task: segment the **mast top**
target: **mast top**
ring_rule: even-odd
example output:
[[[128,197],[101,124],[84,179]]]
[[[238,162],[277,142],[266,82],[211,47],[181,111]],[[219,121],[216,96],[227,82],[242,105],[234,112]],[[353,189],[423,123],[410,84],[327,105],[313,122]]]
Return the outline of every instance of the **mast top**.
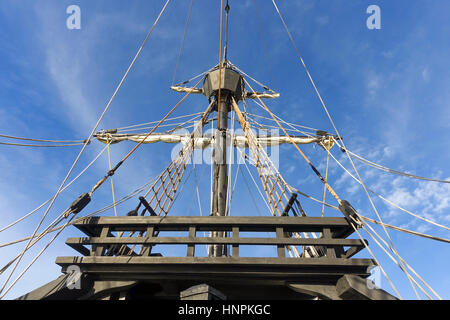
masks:
[[[221,78],[219,82],[219,68],[217,68],[207,74],[204,81],[203,86],[203,94],[209,98],[217,95],[219,88],[219,84],[220,82],[220,89],[226,96],[230,95],[234,96],[236,100],[242,100],[243,95],[244,91],[244,83],[242,75],[235,71],[229,66],[224,62],[224,67],[221,71]]]

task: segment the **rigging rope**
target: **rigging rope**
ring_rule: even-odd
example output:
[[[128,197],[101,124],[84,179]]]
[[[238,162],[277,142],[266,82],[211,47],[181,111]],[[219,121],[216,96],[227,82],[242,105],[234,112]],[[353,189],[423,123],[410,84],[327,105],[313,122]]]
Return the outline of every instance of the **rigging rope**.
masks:
[[[414,273],[425,286],[439,299],[442,300],[442,298],[418,275],[412,267],[410,267],[408,263],[398,255],[396,256],[407,266],[410,271]],[[386,247],[390,247],[389,246],[383,238],[369,225],[367,225],[375,234],[385,245]],[[372,238],[381,248],[381,246],[365,227],[363,228]],[[427,297],[431,299],[431,297],[415,282],[416,284]]]
[[[266,110],[272,117],[274,119],[285,134],[291,141],[292,143],[310,166],[315,173],[324,184],[330,193],[335,197],[339,204],[341,204],[341,200],[334,190],[331,187],[328,183],[323,177],[320,173],[306,156],[301,150],[298,146],[293,140],[281,124],[274,116],[273,114],[267,107],[262,100],[258,97],[258,99],[263,106],[264,106]],[[255,92],[254,90],[245,78],[243,78],[245,82],[253,92]]]
[[[342,152],[350,154],[351,157],[360,161],[372,167],[386,172],[395,174],[407,177],[416,179],[429,181],[443,183],[450,183],[450,180],[445,180],[429,178],[415,175],[404,172],[399,171],[380,165],[370,161],[362,157],[343,147],[341,147]]]
[[[243,174],[240,175],[243,177],[243,178],[249,192],[250,197],[251,197],[254,204],[257,212],[259,216],[263,216],[262,215],[260,211],[256,201],[254,197],[253,193],[251,193],[251,189],[250,188],[247,180]],[[241,169],[239,168],[238,170],[240,171]],[[265,201],[264,197],[263,200]]]
[[[160,178],[166,170],[165,168],[157,177],[152,179],[148,182],[142,186],[122,198],[116,202],[116,206],[131,199],[142,192],[149,186],[153,184],[154,185]],[[85,216],[78,218],[82,219],[100,214],[114,207],[114,202],[104,207]],[[15,244],[21,242],[31,239],[31,237],[27,237],[21,239],[10,242],[5,244],[0,244],[0,248]],[[57,231],[62,227],[50,228],[51,224],[46,230],[48,229],[48,233]],[[44,231],[37,235],[35,237],[45,236]],[[0,275],[4,270],[0,271]],[[32,243],[31,247],[35,243]]]
[[[198,112],[196,113],[190,114],[169,118],[168,119],[167,117],[165,126],[175,125],[179,125],[185,123],[189,121],[194,121],[197,117],[203,113],[204,112]],[[153,121],[140,124],[133,125],[117,128],[118,131],[122,131],[128,129],[144,126],[158,123],[159,121],[158,119],[157,121]],[[191,116],[195,116],[186,121],[172,124],[167,122],[184,118],[191,117]]]
[[[370,188],[366,188],[373,194],[381,199],[387,203],[408,214],[426,222],[447,230],[450,230],[450,228],[441,224],[435,222],[426,218],[420,216],[416,214],[401,207],[393,202],[382,196]],[[328,151],[330,155],[341,168],[352,178],[357,182],[361,184],[360,180],[357,178],[346,169],[333,155],[333,154]]]
[[[114,205],[114,211],[116,218],[117,216],[117,211],[115,203],[116,203],[115,198],[114,185],[113,181],[113,177],[112,176],[110,177],[112,193],[112,197]],[[108,134],[107,136],[107,146],[108,162],[109,170],[113,169],[112,168],[111,164],[110,147],[110,139]]]
[[[182,52],[186,35],[187,33],[188,26],[190,19],[193,6],[194,2],[194,0],[191,0],[191,3],[188,11],[187,20],[186,20],[184,32],[179,50],[179,51],[176,64],[172,82],[172,87],[174,84],[175,80]]]
[[[399,299],[403,299],[399,292],[397,290],[395,286],[390,279],[384,269],[378,261],[377,259],[370,248],[369,247],[367,243],[363,238],[358,230],[359,229],[353,225],[355,224],[351,223],[350,224],[354,230],[355,231],[365,247],[368,251],[374,260],[376,264],[380,269],[385,277],[388,281],[392,288],[395,292],[399,298]]]
[[[118,92],[136,61],[148,40],[150,36],[167,6],[170,1],[171,0],[167,0],[161,11],[158,16],[143,42],[138,51],[124,75],[116,89],[102,113],[87,139],[69,171],[51,201],[49,206],[43,216],[41,220],[34,231],[31,238],[33,238],[36,233],[44,220],[61,190],[74,168],[84,151],[88,143],[94,134],[98,126],[112,103]],[[0,293],[2,293],[14,272],[21,260],[30,243],[29,241],[26,246],[22,252],[13,269],[7,278],[4,284],[0,289]],[[9,287],[8,290],[1,295],[0,298],[4,296],[10,289],[12,287]]]
[[[266,60],[268,69],[272,82],[272,86],[274,86],[274,82],[275,83],[273,75],[272,70],[270,63],[269,55],[265,39],[263,30],[260,16],[256,0],[253,1],[256,13],[259,29],[263,44],[264,47]]]
[[[403,264],[401,262],[401,258],[397,253],[396,255],[399,259],[397,260],[386,250],[384,246],[381,245],[365,227],[362,228],[367,232],[367,233],[375,242],[388,256],[404,273],[407,277],[410,282],[413,289],[419,300],[421,298],[420,297],[416,290],[414,286],[414,283],[430,300],[432,299],[424,289],[418,284],[414,278],[412,278],[410,274],[403,268]],[[383,243],[385,243],[387,247],[389,247],[386,242]],[[380,238],[381,239],[382,239],[378,234],[377,234]],[[393,250],[390,247],[391,251]],[[372,230],[375,232],[373,229]]]
[[[296,50],[302,64],[305,69],[308,76],[325,111],[337,135],[340,136],[339,132],[336,127],[317,88],[307,67],[303,60],[292,36],[278,8],[275,3],[275,0],[272,1],[285,28],[293,45]],[[358,171],[351,158],[347,153],[347,155],[358,177],[361,184],[362,185],[374,211],[381,223],[382,220],[369,194],[365,185],[360,176]],[[398,256],[397,251],[384,225],[383,224],[383,229],[389,240],[391,244],[390,249],[394,254]],[[342,140],[342,144],[346,150],[344,142]]]
[[[13,136],[1,134],[0,133],[0,137],[5,138],[13,139],[18,140],[30,141],[37,142],[41,142],[60,143],[78,143],[82,144],[86,142],[85,140],[52,140],[42,139],[26,138]]]
[[[255,135],[250,129],[248,122],[244,118],[244,116],[240,110],[234,98],[232,98],[232,105],[237,115],[246,136],[250,149],[254,154],[257,159],[256,163],[256,167],[268,199],[272,207],[272,215],[276,215],[277,211],[279,216],[284,215],[285,206],[282,200],[284,195],[288,204],[290,200],[287,194],[293,192],[285,181],[265,151],[261,149],[260,145],[257,142]],[[307,256],[312,256],[316,257],[321,255],[319,253],[320,250],[308,245],[309,252]],[[301,256],[295,246],[286,246],[287,250],[292,258],[292,251],[294,252],[294,256],[299,257]],[[299,233],[294,233],[295,237],[299,238],[301,237]],[[304,237],[308,238],[310,236],[306,233],[303,233]],[[278,187],[281,193],[280,195],[275,187]],[[282,205],[283,214],[278,205]],[[311,234],[315,239],[316,237],[315,233]],[[271,181],[273,177],[275,177],[275,181]],[[264,161],[260,163],[260,158]],[[269,173],[266,169],[270,169]],[[265,175],[265,180],[262,176]],[[264,172],[261,168],[265,169]],[[278,200],[274,197],[276,196]],[[268,184],[269,181],[270,187]]]
[[[324,203],[322,207],[322,217],[324,217],[325,204],[326,196],[326,188],[324,185],[323,196],[323,203]],[[329,161],[329,154],[327,154],[326,167],[325,180],[328,181],[328,177]],[[328,140],[328,148],[330,147],[330,143]]]
[[[98,181],[96,185],[94,185],[94,186],[89,193],[89,195],[91,195],[106,181],[108,177],[114,175],[115,171],[119,169],[122,164],[134,153],[137,148],[143,144],[143,143],[159,126],[161,124],[169,117],[186,98],[190,95],[191,91],[190,91],[165,115],[152,130],[148,132],[144,138],[133,148],[128,153],[125,157],[123,157],[121,161],[119,161],[113,169],[109,171],[105,177]],[[203,78],[201,78],[194,87],[195,88],[199,85]]]
[[[369,199],[382,227],[386,234],[392,246],[387,246],[395,256],[399,259],[398,262],[394,261],[405,274],[410,282],[413,289],[417,296],[419,297],[412,282],[412,281],[417,284],[410,276],[403,266],[405,266],[411,269],[407,263],[401,257],[398,253],[389,235],[386,230],[386,226],[383,222],[381,218],[370,197]],[[332,156],[329,150],[326,151],[330,154],[337,163],[351,176],[357,181],[362,184],[367,194],[367,189],[373,193],[371,189],[365,186],[360,179],[359,173],[354,166],[354,169],[358,175],[359,179],[357,179],[346,169],[342,165],[339,161]],[[390,254],[386,252],[392,260],[393,259]],[[366,228],[363,225],[363,229],[368,232]],[[418,284],[419,289],[423,291]],[[353,167],[354,165],[352,161]]]
[[[225,38],[224,55],[224,60],[227,61],[228,43],[228,27],[229,13],[230,7],[228,1],[228,0],[225,7],[226,15],[226,25]]]
[[[378,217],[379,223],[383,228],[392,246],[388,246],[392,253],[399,259],[398,262],[394,259],[392,257],[384,248],[379,245],[385,252],[399,267],[405,274],[410,282],[413,289],[417,296],[418,295],[411,281],[412,281],[424,292],[423,290],[407,272],[403,266],[405,266],[411,270],[412,269],[401,257],[396,250],[392,241],[389,235],[386,230],[387,225],[382,221],[380,216],[373,204],[374,210]],[[363,185],[366,191],[368,190],[377,195],[377,194],[363,184],[360,180],[355,177],[338,161],[333,156],[328,149],[328,152],[339,165],[354,179],[358,182]],[[368,233],[367,229],[363,226],[363,229]],[[385,240],[380,237],[383,242]],[[357,171],[358,177],[360,177]],[[425,293],[428,297],[430,296]],[[427,286],[427,284],[422,280]],[[371,200],[370,198],[369,196],[369,200]],[[416,275],[420,278],[420,276]]]
[[[271,89],[267,86],[258,81],[247,74],[242,70],[237,67],[238,66],[232,65],[232,68],[237,70],[238,72],[247,77],[253,81],[264,89],[269,91],[273,93],[275,93],[275,91]],[[254,92],[256,96],[259,96],[255,93],[257,92]]]
[[[69,220],[55,235],[33,259],[27,266],[18,276],[5,291],[1,296],[0,294],[0,299],[2,299],[10,290],[22,277],[36,261],[42,254],[53,242],[61,233],[70,223],[75,217],[75,215],[73,215]]]
[[[318,131],[318,129],[305,126],[297,124],[287,122],[280,117],[274,113],[274,116],[280,121],[288,125],[294,130],[299,130],[295,127],[303,128],[314,132],[314,133]],[[248,115],[255,117],[256,117],[267,120],[274,121],[273,119],[259,115],[248,113]],[[254,103],[256,104],[265,111],[264,107],[259,103],[257,101],[253,100]],[[302,131],[298,131],[302,133],[304,132]]]
[[[52,200],[50,198],[39,206],[28,213],[24,215],[24,216],[10,224],[0,229],[0,233],[10,228],[34,213],[45,205]],[[106,145],[89,164],[71,181],[60,191],[62,192],[65,190],[73,183],[91,166],[103,153],[106,149]]]
[[[0,142],[0,145],[14,146],[25,147],[31,147],[48,148],[63,147],[67,147],[80,146],[85,144],[83,143],[66,144],[50,145],[44,145],[28,144],[10,143],[4,142]]]
[[[218,96],[218,102],[217,100],[218,108],[218,123],[221,123],[221,89],[222,83],[221,85],[222,77],[222,44],[223,24],[223,9],[224,11],[223,4],[223,0],[221,0],[220,5],[220,29],[219,50],[219,75]]]
[[[388,224],[360,215],[360,217],[364,220],[371,222],[378,225],[383,225],[383,224],[388,228],[398,231],[413,235],[414,235],[430,239],[443,242],[450,243],[450,239],[444,238],[442,238],[426,234],[402,228]]]

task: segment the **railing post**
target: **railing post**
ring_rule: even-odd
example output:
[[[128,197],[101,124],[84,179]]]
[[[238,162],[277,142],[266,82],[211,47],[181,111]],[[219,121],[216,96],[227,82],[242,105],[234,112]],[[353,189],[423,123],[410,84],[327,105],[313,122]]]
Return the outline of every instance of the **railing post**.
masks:
[[[277,245],[277,250],[279,259],[280,258],[284,258],[286,257],[285,252],[285,245]],[[284,228],[282,227],[277,227],[276,230],[276,236],[278,239],[282,239],[285,237],[284,234]]]
[[[336,258],[336,253],[334,248],[329,246],[326,246],[326,257],[329,258]],[[327,239],[331,239],[332,238],[332,234],[330,228],[324,228],[323,231],[323,238]]]
[[[195,254],[195,244],[188,244],[187,249],[187,256],[189,257],[193,257]],[[196,226],[190,226],[189,229],[189,239],[191,240],[195,240],[196,236]]]
[[[232,256],[235,257],[239,257],[239,244],[233,244],[232,249]],[[232,227],[232,235],[233,239],[238,240],[239,238],[239,227]]]
[[[150,256],[153,246],[151,245],[143,245],[142,256]],[[146,233],[147,238],[152,238],[154,233],[155,229],[153,225],[149,225],[147,228]]]
[[[91,248],[91,255],[97,256],[101,256],[104,255],[105,249],[105,245],[95,245],[93,244]],[[100,239],[106,238],[108,236],[110,228],[108,227],[110,226],[104,226],[101,231],[100,235]]]

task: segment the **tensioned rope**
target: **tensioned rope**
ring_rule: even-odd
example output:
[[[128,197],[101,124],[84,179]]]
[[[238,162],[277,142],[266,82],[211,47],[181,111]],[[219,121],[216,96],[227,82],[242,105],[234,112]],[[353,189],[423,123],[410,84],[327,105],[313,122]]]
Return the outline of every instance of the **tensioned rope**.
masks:
[[[127,158],[142,144],[142,142],[137,145],[116,165],[114,169],[110,170],[106,176],[102,179],[94,186],[89,194],[90,196],[96,190],[98,189],[100,185],[104,183],[104,182],[108,176],[112,176],[114,173]],[[167,114],[154,128],[154,129],[147,134],[146,138],[170,115],[181,103],[183,101],[187,98],[192,91],[189,91]],[[14,285],[31,265],[29,265],[19,276],[0,298],[4,296]],[[67,213],[71,213],[66,211],[61,214],[58,218],[64,217]],[[33,238],[34,238],[35,234],[30,237],[28,244],[30,243]],[[203,79],[199,79],[201,80],[195,85],[194,89],[198,86]],[[23,256],[23,254],[20,254],[19,259]],[[64,229],[68,224],[67,224],[62,228]],[[209,107],[207,112],[205,114],[209,111],[210,107]],[[182,181],[180,177],[179,182]],[[162,207],[164,209],[164,203]],[[44,247],[47,248],[48,246]],[[13,270],[10,275],[12,274]],[[184,174],[184,169],[183,172]],[[16,265],[17,267],[17,262]]]
[[[191,3],[188,10],[187,20],[186,20],[184,32],[180,46],[176,64],[174,73],[172,81],[172,87],[174,84],[175,80],[179,64],[180,61],[183,48],[187,32],[192,10],[194,2],[194,0],[191,0]]]
[[[431,298],[427,293],[417,282],[405,269],[404,266],[407,266],[406,262],[402,259],[398,253],[394,252],[391,247],[387,245],[388,248],[395,254],[398,259],[395,259],[373,236],[367,229],[364,225],[363,228],[375,242],[386,254],[402,271],[406,276],[412,287],[415,294],[420,301],[421,298],[416,289],[414,285],[416,285],[430,300]],[[373,229],[372,230],[375,232]]]
[[[242,128],[244,131],[251,151],[256,159],[256,166],[268,200],[272,208],[272,214],[275,215],[278,211],[278,215],[282,216],[286,207],[282,201],[283,195],[288,203],[290,200],[287,193],[293,193],[289,186],[284,180],[265,151],[260,148],[253,133],[250,129],[248,122],[244,118],[234,98],[232,98],[232,105],[237,115]],[[297,248],[294,246],[287,246],[289,254],[292,255],[291,250],[293,251],[295,256],[300,257]],[[307,247],[313,256],[319,256],[318,251],[313,247]],[[301,237],[299,233],[293,233],[297,238]],[[262,168],[266,170],[268,169],[271,171],[265,172],[260,169]],[[307,233],[303,233],[306,238],[310,237]],[[316,237],[315,233],[311,233],[313,237]],[[280,193],[276,190],[278,186]],[[275,181],[271,180],[275,176]],[[264,180],[263,175],[267,176]]]
[[[85,140],[53,140],[43,139],[27,138],[14,136],[8,135],[0,134],[0,137],[4,138],[8,138],[10,139],[27,141],[40,142],[60,143],[77,143],[82,144],[86,142]]]
[[[429,286],[427,282],[425,282],[407,262],[403,259],[399,256],[398,255],[399,260],[404,263],[413,274],[434,294],[438,299],[442,300],[442,298]],[[386,247],[390,247],[389,246],[385,240],[369,225],[367,225],[376,236],[384,243]],[[423,288],[414,281],[415,283],[418,287],[427,297],[431,299],[431,298],[423,289]],[[372,236],[368,230],[364,227],[363,229],[369,234],[380,247],[382,247],[376,239]]]
[[[69,220],[54,236],[41,250],[33,259],[27,266],[11,284],[0,297],[1,298],[3,298],[9,291],[22,277],[36,261],[42,254],[53,242],[70,223],[75,217],[75,215],[73,215]]]
[[[301,150],[292,138],[287,132],[281,124],[272,113],[265,104],[259,97],[257,97],[260,102],[275,121],[289,139],[312,169],[319,178],[325,185],[329,192],[335,197],[339,204],[341,204],[341,200],[334,190],[331,187],[328,183],[323,177],[320,173],[311,162],[308,158]],[[257,94],[245,78],[243,78],[245,82],[254,93]]]
[[[130,150],[116,165],[113,169],[109,171],[107,175],[102,179],[97,182],[89,193],[90,195],[94,192],[105,182],[108,177],[112,176],[115,172],[143,143],[159,126],[161,124],[171,115],[186,98],[190,95],[192,91],[189,91],[158,123],[152,130],[147,133],[145,137]],[[201,78],[194,87],[194,89],[199,85],[203,78]]]
[[[268,69],[272,82],[272,86],[274,86],[274,82],[275,83],[270,62],[268,50],[265,39],[261,21],[260,14],[258,9],[257,2],[256,0],[253,1],[256,13],[259,29],[264,48],[265,51],[266,61]]]
[[[113,178],[111,175],[110,179],[111,185],[112,197],[114,205],[114,211],[116,217],[117,215],[117,211],[115,203],[116,203],[115,198],[115,192],[114,187]],[[110,142],[109,135],[107,135],[107,146],[108,164],[109,170],[111,170],[112,169],[111,162],[110,146]]]
[[[194,143],[192,140],[191,143],[181,151],[178,157],[175,161],[172,161],[167,170],[167,174],[166,178],[160,177],[161,184],[155,192],[152,198],[148,203],[151,204],[154,199],[156,200],[155,209],[159,207],[158,216],[163,212],[166,216],[176,196],[176,191],[183,177],[186,167],[186,162],[190,156]],[[149,136],[154,132],[157,128],[177,107],[183,100],[187,98],[192,91],[189,91],[177,104],[144,138],[140,143],[127,154],[122,161],[117,164],[115,168],[108,173],[108,175],[113,174],[120,166],[145,140]],[[201,126],[203,126],[205,119],[209,114],[211,109],[212,103],[210,104],[199,122],[201,122]],[[92,192],[105,181],[106,176],[96,184],[91,192]],[[170,179],[170,183],[164,187],[164,181],[168,178]],[[158,199],[157,195],[162,186],[163,188],[162,194]],[[124,245],[119,250],[120,253],[128,247]],[[194,87],[194,89],[199,85],[203,78],[201,78]],[[147,193],[144,198],[149,194],[151,190],[154,190],[154,185]],[[198,128],[196,128],[191,136],[194,136]],[[175,173],[171,176],[171,172],[175,167]],[[137,236],[143,236],[142,231]],[[130,255],[135,246],[133,246],[133,249],[129,250]],[[135,232],[131,232],[130,236],[134,235]],[[121,232],[119,236],[124,235]],[[167,208],[165,207],[167,202]],[[170,189],[168,189],[170,185]]]
[[[375,262],[382,272],[384,276],[388,281],[392,288],[395,292],[399,298],[399,299],[403,299],[399,292],[397,290],[395,286],[387,274],[384,269],[381,265],[378,260],[375,256],[365,240],[363,238],[358,230],[359,229],[353,225],[355,224],[351,223],[350,224],[359,237],[363,244],[370,254],[375,261]]]
[[[165,10],[170,0],[167,0],[161,11],[158,16],[147,35],[127,70],[109,101],[91,132],[89,136],[68,172],[66,176],[51,201],[48,207],[41,220],[33,232],[32,239],[36,233],[53,205],[63,186],[69,177],[74,168],[84,151],[88,143],[91,139],[104,116],[109,109],[109,108],[121,87],[144,47],[163,13]],[[22,252],[13,269],[7,278],[4,284],[0,290],[0,300],[7,292],[2,293],[26,251],[30,242],[28,242],[26,246]]]
[[[426,222],[447,230],[450,230],[450,228],[444,225],[440,224],[428,219],[421,216],[403,208],[386,198],[382,196],[370,188],[368,187],[366,188],[373,194],[392,206],[393,206],[402,211],[408,214]],[[352,178],[357,182],[361,184],[360,180],[357,178],[346,169],[341,163],[341,162],[336,159],[332,153],[329,153],[330,155],[341,168]]]
[[[326,167],[325,180],[328,181],[329,162],[329,154],[327,154],[326,165]],[[323,196],[323,203],[325,203],[326,197],[326,189],[324,185]],[[324,217],[325,205],[326,204],[323,204],[322,209],[322,217]],[[329,151],[330,145],[330,141],[328,141],[328,145],[326,146]]]
[[[25,147],[30,147],[47,148],[66,147],[80,146],[85,144],[83,143],[65,144],[50,145],[46,145],[28,144],[11,143],[5,142],[0,142],[0,145],[14,146]]]
[[[361,162],[366,164],[370,166],[386,172],[395,174],[411,178],[428,181],[434,182],[445,183],[450,183],[450,180],[446,180],[436,179],[419,176],[396,170],[377,164],[366,159],[362,157],[343,147],[341,147],[341,150],[345,153],[349,153],[351,157],[360,161]]]
[[[234,148],[230,148],[228,163],[228,170],[227,174],[228,176],[226,202],[225,215],[229,215],[230,214],[231,206],[231,202],[232,196],[231,192],[232,188],[231,189],[232,177],[232,158],[234,154]],[[230,127],[231,132],[235,132],[234,131],[235,113],[232,113],[231,118],[231,129]],[[235,183],[237,179],[237,175],[236,178]],[[233,191],[234,193],[234,189],[233,187]],[[227,146],[224,147],[227,148]],[[235,171],[238,172],[238,170]]]
[[[405,266],[413,271],[409,265],[398,253],[393,247],[389,246],[388,247],[394,254],[398,259],[398,262],[390,256],[390,254],[383,249],[387,254],[402,270],[408,278],[409,282],[413,281],[423,293],[423,290],[415,281],[406,271],[403,266]],[[361,181],[352,175],[337,159],[333,156],[329,150],[327,150],[328,153],[346,172],[348,174],[359,183],[361,184]],[[386,227],[390,226],[386,224],[381,220],[376,223],[382,226],[385,231]],[[428,287],[428,285],[420,276],[416,274],[417,277]],[[368,187],[367,187],[368,190],[374,194],[380,196]],[[417,293],[415,289],[413,284],[411,283],[414,291],[419,298],[420,298]],[[364,230],[369,233],[365,227],[363,226]],[[430,290],[434,293],[433,288],[432,290],[430,286]],[[409,233],[414,234],[411,230]],[[437,223],[431,222],[435,225]],[[383,241],[385,240],[380,237]],[[438,298],[440,296],[436,295]]]
[[[191,169],[186,179],[181,186],[180,192],[174,192],[173,198],[171,200],[168,205],[167,209],[159,212],[158,216],[160,216],[162,211],[163,213],[164,211],[163,217],[167,216],[168,212],[169,212],[170,208],[179,196],[185,185],[189,179],[192,173],[193,169]],[[186,161],[190,158],[190,154],[188,157],[180,154],[178,158],[182,157],[186,158],[183,160],[184,168],[178,181],[178,183],[175,187],[175,190],[179,189],[178,188],[185,171],[186,165]],[[142,254],[143,250],[145,250],[146,249],[142,246],[138,254]],[[141,237],[143,236],[145,232],[140,232],[137,237]],[[132,248],[129,252],[130,255],[134,249],[135,245],[134,244]],[[154,235],[154,236],[158,236],[160,231],[156,231]],[[149,249],[152,247],[150,245]],[[164,204],[163,207],[164,209]]]
[[[412,287],[418,298],[420,298],[412,282],[414,282],[422,292],[423,292],[429,297],[424,291],[407,272],[404,268],[404,266],[412,270],[408,263],[403,259],[393,247],[389,246],[388,247],[391,251],[398,259],[398,261],[393,258],[388,252],[386,252],[384,248],[379,245],[383,250],[405,274],[410,282]],[[362,183],[348,171],[330,152],[331,151],[327,150],[329,155],[347,172],[350,176],[358,182]],[[385,229],[389,225],[385,224],[381,219],[377,223]],[[417,275],[422,282],[428,287],[428,285],[421,277]],[[370,188],[367,189],[376,195]],[[369,233],[365,227],[363,226],[364,230]],[[434,293],[434,292],[431,288],[430,290]],[[384,241],[384,239],[381,240]],[[413,232],[408,232],[411,233]]]
[[[337,135],[340,136],[339,132],[336,127],[317,88],[307,67],[302,58],[293,38],[278,8],[275,3],[275,0],[272,0],[276,10],[287,32],[292,43],[295,48],[303,66],[305,69],[308,76],[325,111]],[[381,223],[382,221],[381,217],[378,212],[375,206],[364,183],[361,178],[358,171],[351,158],[347,153],[347,155],[361,183],[373,209]],[[384,226],[382,226],[385,233],[389,240],[391,244],[390,248],[393,253],[397,256],[399,256],[396,249],[394,244],[391,239],[389,234]],[[342,140],[342,145],[346,148],[344,143]],[[402,266],[399,265],[403,271],[404,270]],[[409,275],[404,271],[407,276]]]
[[[275,91],[271,89],[267,86],[258,81],[252,77],[250,76],[242,70],[237,67],[238,66],[232,65],[232,68],[237,70],[240,73],[250,79],[254,82],[260,86],[264,89],[272,92],[276,92]]]
[[[388,228],[402,232],[409,234],[418,236],[434,240],[443,242],[450,243],[450,239],[438,237],[414,231],[399,227],[384,223],[382,223],[376,220],[360,215],[360,217],[364,220],[371,222],[378,225],[382,225],[383,224]]]
[[[144,191],[148,186],[150,190],[154,185],[166,171],[165,168],[160,174],[129,194],[118,200],[115,204],[118,205],[127,201]],[[114,207],[114,203],[108,205],[85,216],[78,218],[81,219],[97,215],[102,213]],[[28,237],[21,239],[4,244],[0,244],[0,248],[15,244],[21,242],[25,241],[30,239],[32,237]],[[53,232],[59,230],[62,226],[58,227],[49,229],[50,225],[46,230],[48,229],[48,233]],[[44,231],[37,235],[35,237],[45,236]],[[1,273],[4,271],[0,271],[0,275]]]
[[[246,176],[242,173],[241,175],[243,178],[253,202],[258,213],[258,215],[262,216],[262,215],[258,206],[255,198],[251,190],[247,180],[245,177]],[[247,164],[244,159],[244,163],[246,167],[249,172],[249,174],[253,181],[262,199],[265,203],[269,210],[270,212],[270,208],[267,203],[266,200],[259,189],[259,187],[256,183],[256,182],[250,174],[250,171]],[[240,168],[239,170],[241,170]]]
[[[219,76],[218,97],[218,102],[217,100],[218,108],[218,123],[220,123],[221,113],[221,91],[222,71],[222,45],[223,25],[223,10],[224,12],[223,0],[221,0],[220,5],[220,25],[219,54]]]
[[[364,226],[363,228],[375,242],[398,267],[404,272],[411,284],[414,291],[414,292],[419,300],[421,299],[420,295],[419,295],[414,286],[414,283],[430,300],[433,299],[429,295],[417,282],[406,270],[404,270],[402,262],[406,265],[407,265],[405,261],[398,255],[396,255],[396,256],[401,259],[396,260],[386,249],[386,248],[382,246]],[[389,247],[385,241],[383,240],[387,247]],[[382,239],[378,234],[376,235],[381,239]],[[375,230],[371,229],[375,232],[376,234]]]
[[[175,117],[169,118],[166,119],[166,125],[179,125],[188,121],[192,121],[200,115],[203,113],[201,112],[196,112],[198,113],[189,114]],[[148,122],[140,124],[133,125],[117,128],[118,131],[122,131],[128,129],[145,126],[155,124],[159,122],[160,121],[150,121],[152,122]],[[193,117],[188,120],[183,122],[182,122],[171,124],[170,121],[182,119],[188,117]]]
[[[262,152],[260,147],[254,134],[250,128],[248,122],[244,118],[236,102],[233,97],[232,104],[235,112],[237,113],[239,121],[244,132],[249,145],[249,148],[255,159],[255,166],[258,170],[258,173],[270,204],[272,208],[272,214],[276,215],[277,210],[279,214],[281,214],[280,205],[284,207],[282,200],[282,196],[285,195],[286,190],[280,187],[282,195],[280,197],[276,188],[279,183],[279,174],[273,171],[273,175],[276,176],[276,181],[272,181],[272,172],[265,172],[269,169],[271,170],[273,166],[270,161],[265,152]],[[279,200],[277,201],[273,193],[274,191]],[[288,197],[286,201],[290,201]]]
[[[24,216],[8,225],[0,229],[0,233],[10,228],[20,222],[40,209],[46,204],[51,201],[51,198],[50,198],[39,206],[26,214]],[[61,191],[61,192],[65,190],[81,176],[91,165],[97,161],[99,157],[103,154],[107,147],[105,146],[89,164],[71,181],[66,185],[64,187]]]
[[[155,192],[148,202],[149,206],[153,206],[154,210],[160,210],[157,214],[159,217],[163,212],[163,216],[167,215],[172,205],[179,194],[179,192],[177,193],[178,188],[184,175],[188,160],[191,158],[195,143],[195,138],[199,136],[206,121],[212,110],[213,101],[211,102],[199,121],[196,124],[191,136],[190,143],[184,146],[182,150],[178,154],[177,159],[173,160],[164,172],[163,175],[156,181],[161,185],[155,190],[156,183],[151,187],[145,195],[145,199],[151,191]],[[145,232],[139,232],[137,237],[142,237]],[[124,245],[120,250],[125,250],[127,246]],[[133,246],[128,252],[131,253],[135,246]],[[164,184],[167,179],[171,180],[165,185]],[[162,194],[157,197],[162,188]],[[131,232],[130,236],[133,236],[135,232]],[[155,237],[160,233],[157,230]],[[141,252],[145,248],[141,247]],[[154,200],[156,204],[152,204]]]
[[[293,130],[299,130],[295,127],[306,129],[311,131],[314,132],[318,131],[318,129],[310,127],[292,123],[287,122],[280,117],[274,113],[274,116],[280,121],[285,124],[290,126]],[[251,116],[256,117],[267,120],[273,121],[273,119],[259,115],[248,113]],[[264,110],[265,110],[263,106],[257,102],[258,101],[253,100],[254,103]],[[298,132],[302,132],[303,134],[303,130]]]

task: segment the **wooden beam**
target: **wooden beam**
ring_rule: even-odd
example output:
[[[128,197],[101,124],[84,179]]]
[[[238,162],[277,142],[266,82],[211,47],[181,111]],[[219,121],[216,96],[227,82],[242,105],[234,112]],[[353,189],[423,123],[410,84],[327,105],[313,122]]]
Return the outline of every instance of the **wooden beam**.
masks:
[[[278,257],[280,258],[284,258],[285,256],[285,244],[287,244],[283,241],[290,239],[288,240],[296,240],[298,239],[286,238],[284,237],[285,233],[284,234],[284,229],[281,227],[277,227],[276,230],[276,239],[272,239],[266,238],[263,240],[276,240],[274,241],[278,242],[277,249]]]
[[[239,227],[233,227],[232,230],[232,237],[233,239],[238,241],[240,240],[239,235]],[[232,256],[235,257],[239,257],[239,244],[233,244],[232,247]]]
[[[289,229],[294,228],[300,232],[313,230],[311,231],[321,232],[324,226],[333,229],[350,228],[345,218],[327,217],[328,218],[316,217],[232,217],[228,216],[222,217],[213,217],[209,216],[203,217],[186,217],[176,216],[156,217],[144,216],[140,217],[128,216],[126,217],[98,217],[82,218],[73,223],[75,226],[83,229],[84,227],[89,228],[96,226],[100,227],[104,225],[108,225],[112,227],[141,228],[148,225],[158,225],[162,232],[166,228],[174,228],[173,231],[182,230],[187,230],[190,225],[196,225],[200,228],[227,228],[227,231],[231,231],[232,226],[239,226],[241,231],[248,231],[249,228],[253,231],[265,231],[272,230],[279,225]]]
[[[195,249],[196,231],[196,227],[194,226],[190,226],[189,229],[189,236],[188,240],[189,240],[187,252],[187,256],[192,257],[195,255]],[[162,238],[157,238],[160,239]]]
[[[71,246],[78,245],[94,245],[117,244],[130,245],[134,244],[151,245],[161,244],[184,245],[197,245],[215,244],[238,245],[275,245],[279,246],[292,245],[325,246],[349,246],[364,247],[364,245],[360,239],[308,238],[287,238],[278,236],[277,238],[251,238],[207,237],[187,237],[154,237],[150,238],[144,237],[129,237],[115,238],[109,237],[101,238],[97,237],[89,238],[69,238],[65,243]]]

